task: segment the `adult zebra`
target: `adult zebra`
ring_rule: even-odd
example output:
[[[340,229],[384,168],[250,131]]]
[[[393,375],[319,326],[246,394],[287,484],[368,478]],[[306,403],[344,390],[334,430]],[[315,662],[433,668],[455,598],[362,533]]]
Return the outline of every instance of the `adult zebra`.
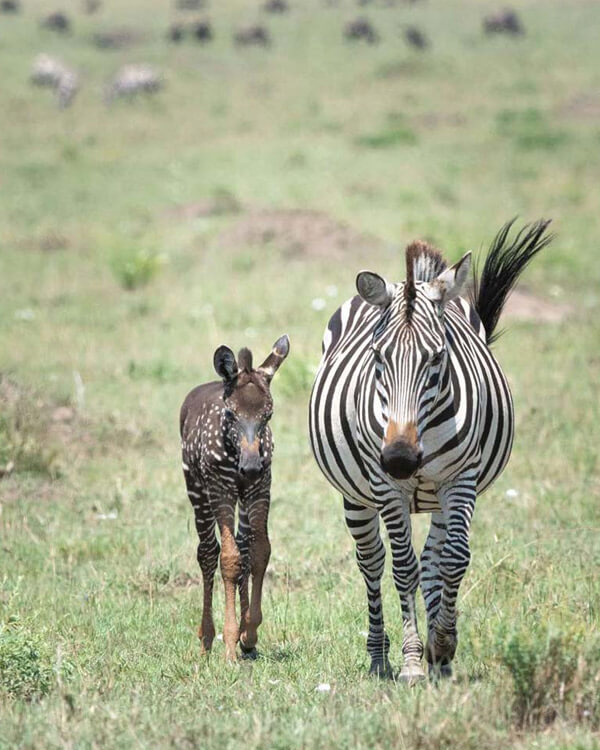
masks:
[[[479,279],[474,278],[469,300],[460,296],[469,275],[470,252],[449,269],[440,253],[424,242],[413,242],[406,250],[406,281],[393,284],[373,272],[360,272],[357,278],[358,295],[344,303],[331,317],[323,341],[323,354],[310,399],[309,427],[313,453],[326,478],[343,494],[346,523],[355,541],[357,561],[367,587],[369,622],[367,649],[371,659],[370,673],[390,677],[389,640],[385,632],[380,590],[386,552],[380,536],[380,515],[387,527],[392,552],[394,581],[400,598],[404,630],[402,650],[405,663],[399,677],[409,683],[424,678],[422,666],[423,646],[416,627],[415,594],[420,583],[426,606],[428,634],[426,657],[433,675],[449,675],[456,648],[456,598],[470,560],[469,529],[477,495],[482,493],[499,475],[508,461],[513,441],[513,406],[508,384],[489,348],[506,298],[526,264],[552,239],[546,232],[549,222],[542,220],[524,228],[509,242],[510,222],[503,227],[492,244]],[[419,563],[411,543],[411,513],[431,512],[430,530]]]

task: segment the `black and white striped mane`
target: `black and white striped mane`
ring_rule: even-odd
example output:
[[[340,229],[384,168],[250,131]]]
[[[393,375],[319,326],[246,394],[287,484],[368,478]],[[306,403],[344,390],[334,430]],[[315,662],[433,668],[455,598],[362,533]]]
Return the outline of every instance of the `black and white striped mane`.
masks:
[[[416,295],[416,289],[415,282],[419,281],[428,282],[432,281],[447,268],[447,264],[439,251],[424,241],[417,240],[409,244],[406,249],[406,281],[404,285],[404,295],[406,302],[407,315],[409,319],[412,313],[413,305]]]

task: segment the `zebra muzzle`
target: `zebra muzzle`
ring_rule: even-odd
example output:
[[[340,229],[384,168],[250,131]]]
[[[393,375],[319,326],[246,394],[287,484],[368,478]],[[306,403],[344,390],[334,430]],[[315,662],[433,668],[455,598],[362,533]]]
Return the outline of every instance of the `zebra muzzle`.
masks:
[[[384,447],[382,451],[380,461],[382,469],[388,474],[396,479],[407,479],[414,475],[422,463],[422,451],[418,445],[400,437],[388,443]]]

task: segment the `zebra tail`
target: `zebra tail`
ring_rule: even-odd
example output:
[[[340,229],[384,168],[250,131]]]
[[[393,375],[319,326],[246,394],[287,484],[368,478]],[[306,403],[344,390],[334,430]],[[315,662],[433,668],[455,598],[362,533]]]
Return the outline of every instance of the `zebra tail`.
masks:
[[[470,301],[477,312],[484,326],[488,345],[493,344],[501,334],[496,328],[505,303],[519,276],[536,254],[552,241],[554,235],[545,233],[551,221],[542,219],[521,229],[513,240],[509,242],[508,235],[516,219],[512,219],[503,226],[496,236],[490,248],[480,278],[475,268],[470,297]]]

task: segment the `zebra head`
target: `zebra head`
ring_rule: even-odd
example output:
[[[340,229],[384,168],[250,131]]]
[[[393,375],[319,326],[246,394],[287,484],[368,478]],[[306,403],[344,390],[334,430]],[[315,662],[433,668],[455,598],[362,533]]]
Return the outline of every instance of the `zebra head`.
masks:
[[[269,355],[258,368],[254,369],[252,353],[247,347],[240,350],[237,361],[232,350],[225,346],[220,346],[214,353],[214,368],[224,381],[223,416],[225,449],[229,455],[237,458],[239,475],[244,480],[250,481],[260,476],[266,467],[264,458],[265,444],[271,442],[267,427],[273,411],[273,402],[270,390],[271,379],[289,353],[289,338],[285,335],[278,339]]]
[[[468,276],[471,258],[469,253],[449,269],[441,255],[424,243],[414,243],[406,249],[407,279],[404,283],[391,284],[378,274],[366,271],[359,273],[356,284],[359,294],[363,300],[382,311],[374,330],[371,346],[374,360],[376,389],[385,422],[380,461],[385,472],[396,479],[408,479],[416,473],[424,461],[422,436],[443,387],[448,361],[447,344],[444,323],[444,310],[447,303],[460,294]]]

